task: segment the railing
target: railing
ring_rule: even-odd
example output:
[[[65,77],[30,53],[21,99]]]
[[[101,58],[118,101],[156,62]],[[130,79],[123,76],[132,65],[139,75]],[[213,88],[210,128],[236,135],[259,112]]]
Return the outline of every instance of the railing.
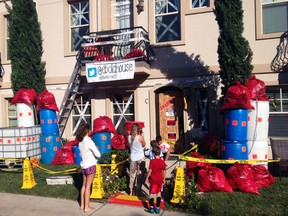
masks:
[[[97,32],[90,33],[90,34],[83,37],[83,39],[81,57],[84,61],[106,61],[126,59],[135,59],[135,61],[144,61],[148,63],[155,59],[155,55],[151,47],[147,31],[141,27],[136,27],[132,28],[128,28]]]

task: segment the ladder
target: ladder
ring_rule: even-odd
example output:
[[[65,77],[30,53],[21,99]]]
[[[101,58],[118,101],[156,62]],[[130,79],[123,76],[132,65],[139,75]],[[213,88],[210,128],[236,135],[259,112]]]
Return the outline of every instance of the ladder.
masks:
[[[80,50],[77,55],[77,60],[72,74],[69,82],[63,99],[61,104],[60,109],[58,116],[58,121],[60,137],[62,137],[64,131],[68,120],[72,110],[74,102],[80,86],[81,78],[81,73],[82,63],[80,56],[82,51]]]

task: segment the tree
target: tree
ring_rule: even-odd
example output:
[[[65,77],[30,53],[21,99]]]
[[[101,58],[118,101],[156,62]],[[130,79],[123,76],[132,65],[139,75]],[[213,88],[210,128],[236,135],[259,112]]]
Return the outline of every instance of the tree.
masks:
[[[219,71],[222,84],[222,93],[224,96],[228,88],[232,85],[234,85],[237,80],[243,83],[248,80],[252,73],[253,67],[251,63],[253,54],[248,42],[242,35],[244,28],[243,23],[243,19],[242,0],[216,0],[214,13],[216,16],[216,21],[218,22],[220,33],[218,40],[218,60],[220,67],[220,71]]]
[[[38,16],[36,10],[35,3],[31,0],[11,0],[12,6],[9,10],[11,20],[9,24],[9,41],[8,43],[12,69],[11,78],[12,89],[15,94],[19,89],[24,88],[33,88],[38,94],[42,92],[45,88],[45,76],[46,72],[45,67],[46,63],[41,60],[43,52],[42,41],[42,34],[38,20]]]

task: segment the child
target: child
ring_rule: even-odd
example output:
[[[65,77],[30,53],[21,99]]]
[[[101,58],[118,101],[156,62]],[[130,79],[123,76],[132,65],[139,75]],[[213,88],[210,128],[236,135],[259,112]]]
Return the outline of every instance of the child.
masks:
[[[149,194],[150,192],[149,198],[149,202],[150,206],[149,213],[154,213],[158,214],[160,213],[161,193],[162,189],[162,185],[164,184],[166,173],[166,165],[164,161],[160,158],[160,154],[161,150],[159,146],[157,146],[152,149],[155,159],[154,159],[150,161],[148,173],[146,178],[146,182],[147,186],[150,182]],[[156,209],[154,209],[154,198],[156,194]]]
[[[153,148],[158,146],[158,144],[156,140],[152,140],[150,143],[150,149],[147,150],[146,149],[144,153],[146,157],[147,157],[151,160],[155,158],[153,152],[152,153]],[[163,158],[163,154],[161,149],[160,156],[162,158]]]
[[[76,138],[80,143],[79,142],[79,147],[82,159],[81,163],[80,164],[82,171],[83,178],[83,182],[82,187],[80,193],[80,200],[81,202],[80,209],[84,211],[85,212],[90,212],[95,210],[94,208],[90,207],[90,198],[91,186],[93,182],[96,170],[97,159],[101,157],[101,155],[95,144],[91,138],[89,136],[90,130],[90,126],[87,124],[83,124],[82,126],[81,124],[79,131],[76,136]]]
[[[167,162],[170,155],[172,149],[168,143],[164,142],[163,141],[161,136],[159,134],[157,137],[156,135],[156,140],[158,144],[158,145],[162,151],[164,156],[164,161]]]

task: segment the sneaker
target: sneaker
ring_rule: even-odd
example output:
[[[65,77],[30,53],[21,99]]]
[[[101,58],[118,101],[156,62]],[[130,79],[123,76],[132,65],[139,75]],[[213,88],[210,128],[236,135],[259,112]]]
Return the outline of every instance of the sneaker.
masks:
[[[149,213],[153,214],[154,212],[154,208],[149,208]]]
[[[156,214],[159,214],[160,213],[160,209],[158,208],[156,208],[155,211]]]

